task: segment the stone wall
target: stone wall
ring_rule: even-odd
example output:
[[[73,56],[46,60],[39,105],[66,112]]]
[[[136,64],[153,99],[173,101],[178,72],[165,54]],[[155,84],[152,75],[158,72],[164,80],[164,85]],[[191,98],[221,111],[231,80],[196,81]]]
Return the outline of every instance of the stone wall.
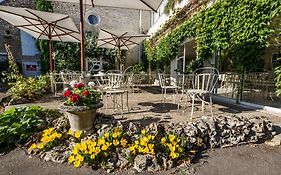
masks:
[[[100,27],[106,29],[110,31],[122,31],[134,34],[139,34],[141,31],[146,32],[150,27],[150,11],[141,11],[142,21],[142,29],[140,29],[140,11],[132,9],[126,9],[107,7],[103,7],[95,6],[94,10],[96,14],[100,15],[101,21]],[[53,2],[54,12],[66,14],[70,15],[77,25],[79,29],[79,23],[80,19],[79,12],[79,4],[71,3],[67,3]],[[137,46],[132,49],[128,51],[128,56],[126,62],[126,66],[134,64],[138,62],[140,54],[139,48],[142,48]],[[92,7],[88,5],[84,7],[85,11],[92,10]],[[86,31],[91,29],[85,24]]]
[[[21,63],[21,61],[27,59],[35,59],[35,57],[23,56],[22,53],[21,47],[20,30],[14,27],[5,21],[1,19],[0,20],[0,53],[6,53],[6,51],[4,45],[6,43],[10,44],[12,47],[12,54],[13,52],[15,58],[20,65]],[[35,8],[35,1],[33,0],[4,0],[0,5],[11,6],[16,7],[20,7]],[[6,34],[7,30],[10,34],[10,37],[6,37]]]

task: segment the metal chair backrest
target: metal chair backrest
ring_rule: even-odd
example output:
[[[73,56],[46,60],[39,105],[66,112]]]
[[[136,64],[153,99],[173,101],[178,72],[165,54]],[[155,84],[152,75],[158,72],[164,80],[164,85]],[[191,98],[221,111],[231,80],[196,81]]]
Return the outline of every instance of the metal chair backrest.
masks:
[[[72,81],[76,80],[78,83],[81,79],[81,73],[75,72],[65,72],[67,73],[62,72],[61,74],[61,78],[64,83],[67,84],[68,84]]]
[[[210,67],[203,67],[205,68],[200,68],[194,71],[193,87],[194,89],[206,91],[210,93],[213,92],[215,86],[218,81],[219,76],[219,72],[216,68]]]
[[[107,85],[105,86],[115,89],[117,89],[122,87],[123,83],[122,84],[123,78],[122,74],[114,73],[108,73],[107,76]]]

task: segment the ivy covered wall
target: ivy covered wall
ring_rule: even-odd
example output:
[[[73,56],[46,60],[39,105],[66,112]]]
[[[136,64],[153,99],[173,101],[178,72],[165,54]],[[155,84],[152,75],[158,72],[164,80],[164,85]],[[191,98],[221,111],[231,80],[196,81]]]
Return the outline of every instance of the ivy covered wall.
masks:
[[[194,16],[186,20],[181,24],[179,25],[168,34],[164,36],[159,32],[146,43],[146,53],[149,60],[156,60],[162,63],[169,64],[171,60],[175,58],[178,52],[178,47],[184,39],[193,37],[196,38],[196,45],[197,58],[191,64],[191,65],[210,58],[214,52],[219,50],[223,56],[229,58],[237,71],[241,72],[243,70],[253,70],[263,62],[261,58],[265,47],[269,44],[268,40],[279,28],[271,28],[271,24],[274,18],[280,15],[281,9],[281,0],[217,0],[211,7],[203,9]],[[183,12],[180,12],[184,15],[187,15]]]

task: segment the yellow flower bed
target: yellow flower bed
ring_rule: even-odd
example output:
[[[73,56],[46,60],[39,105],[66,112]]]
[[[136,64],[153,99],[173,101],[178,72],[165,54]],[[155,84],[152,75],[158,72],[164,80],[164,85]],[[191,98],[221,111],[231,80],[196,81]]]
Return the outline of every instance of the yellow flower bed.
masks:
[[[53,145],[54,147],[55,142],[59,140],[62,136],[62,134],[55,131],[54,132],[54,128],[50,128],[45,130],[44,129],[42,136],[42,137],[39,143],[33,143],[29,148],[29,150],[30,152],[37,149],[42,150],[47,147],[48,148],[52,147]]]
[[[119,128],[115,128],[112,132],[108,132],[106,133],[96,141],[92,140],[83,141],[80,143],[76,144],[72,150],[72,154],[70,156],[68,160],[69,163],[74,165],[76,167],[80,167],[84,161],[85,162],[92,164],[95,160],[98,161],[104,161],[107,156],[110,151],[116,151],[116,148],[120,147],[124,149],[127,145],[127,141],[123,136],[123,134]]]

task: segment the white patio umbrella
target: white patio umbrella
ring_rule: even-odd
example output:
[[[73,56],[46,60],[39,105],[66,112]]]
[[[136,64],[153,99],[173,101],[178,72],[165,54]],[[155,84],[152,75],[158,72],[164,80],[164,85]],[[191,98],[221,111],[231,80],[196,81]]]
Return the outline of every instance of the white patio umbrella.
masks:
[[[95,6],[99,6],[116,7],[123,8],[136,9],[145,10],[152,11],[150,10],[157,12],[157,10],[159,7],[162,1],[163,0],[83,0],[83,3],[86,4],[90,5],[94,4]],[[66,2],[79,3],[79,0],[48,0],[51,1],[57,1]]]
[[[112,32],[105,29],[100,29],[99,36],[98,35],[97,45],[98,47],[109,48],[116,48],[118,54],[115,61],[117,63],[121,58],[121,49],[128,50],[140,44],[145,38],[149,37],[149,35],[139,34],[130,34],[127,32],[119,32],[121,31]]]
[[[50,71],[53,71],[52,58],[52,41],[78,42],[80,42],[79,38],[80,36],[79,31],[72,20],[68,15],[40,11],[24,8],[20,8],[5,6],[0,6],[0,18],[8,22],[14,26],[20,29],[37,39],[49,40],[50,62]]]
[[[115,7],[124,8],[135,9],[152,11],[156,12],[160,5],[163,0],[49,0],[47,1],[51,1],[70,2],[79,3],[80,7],[80,32],[81,38],[80,36],[81,42],[81,71],[84,71],[85,58],[84,45],[84,28],[83,9],[83,3],[85,4],[100,6]]]

